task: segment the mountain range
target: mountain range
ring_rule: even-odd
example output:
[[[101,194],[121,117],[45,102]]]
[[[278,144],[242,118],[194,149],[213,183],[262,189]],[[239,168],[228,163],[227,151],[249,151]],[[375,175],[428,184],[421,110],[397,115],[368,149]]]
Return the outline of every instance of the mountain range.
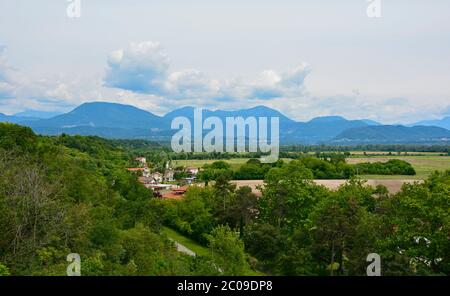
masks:
[[[439,120],[427,120],[418,122],[412,125],[415,126],[419,125],[424,126],[435,126],[444,128],[450,130],[450,116],[448,116],[444,118]]]
[[[214,116],[219,117],[224,121],[226,117],[247,117],[251,116],[260,117],[279,117],[280,127],[280,144],[322,144],[345,145],[368,144],[404,144],[408,143],[427,144],[450,144],[450,130],[446,128],[450,118],[446,118],[441,122],[423,122],[413,126],[391,125],[385,125],[368,119],[356,120],[348,120],[339,116],[332,116],[318,117],[306,122],[298,122],[291,119],[276,110],[263,106],[258,106],[253,108],[234,111],[213,110],[203,110],[203,117]],[[31,127],[37,133],[47,135],[68,134],[95,135],[108,138],[145,139],[160,141],[169,141],[175,130],[170,129],[172,119],[178,116],[183,116],[193,120],[194,107],[185,107],[171,111],[163,116],[159,116],[147,111],[132,106],[105,102],[93,102],[83,104],[67,113],[45,118],[24,115],[40,114],[31,112],[8,116],[0,113],[0,121],[15,123]]]

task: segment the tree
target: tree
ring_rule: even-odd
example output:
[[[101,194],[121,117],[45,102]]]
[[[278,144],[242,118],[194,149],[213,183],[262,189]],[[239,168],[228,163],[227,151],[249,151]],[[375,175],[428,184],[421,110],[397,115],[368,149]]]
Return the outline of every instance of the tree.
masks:
[[[0,264],[0,276],[9,276],[10,274],[9,270],[6,266],[1,263]]]
[[[318,263],[322,265],[318,266],[324,271],[327,270],[331,276],[343,271],[343,262],[349,245],[355,233],[355,228],[359,221],[361,213],[356,199],[340,199],[336,196],[322,200],[317,206],[311,215],[312,227],[312,235],[313,239],[312,252],[316,258],[321,258]]]
[[[230,206],[230,216],[233,226],[239,226],[240,232],[240,236],[242,237],[244,233],[244,226],[248,224],[257,214],[257,207],[256,209],[257,201],[257,196],[252,193],[252,189],[248,186],[244,186],[236,189],[236,195]]]
[[[450,171],[433,174],[428,181],[423,184],[404,184],[402,190],[391,199],[384,203],[387,219],[388,234],[383,241],[385,256],[392,262],[406,261],[410,262],[402,270],[394,269],[387,269],[389,273],[428,274],[450,274],[450,259],[448,255],[450,250],[450,242],[449,238],[450,228]]]
[[[211,248],[213,262],[223,275],[242,275],[250,269],[247,261],[247,257],[244,251],[244,244],[239,238],[239,236],[227,226],[217,226],[208,237],[209,245],[210,250]]]
[[[252,222],[247,227],[243,238],[245,243],[246,250],[266,265],[270,267],[274,266],[284,247],[285,242],[287,241],[287,237],[281,233],[280,229],[268,223],[262,223]]]
[[[278,227],[288,226],[292,229],[302,224],[318,200],[328,195],[328,191],[323,187],[315,185],[312,180],[312,172],[299,161],[295,160],[285,164],[280,168],[272,168],[267,175],[265,181],[265,185],[262,191],[262,196],[258,202],[258,207],[261,219],[265,222],[272,224]]]
[[[226,221],[229,216],[229,208],[232,203],[234,198],[235,198],[234,194],[236,189],[236,185],[230,183],[227,175],[219,175],[216,179],[215,183],[213,187],[213,195],[215,207],[215,216],[219,218],[222,221]]]

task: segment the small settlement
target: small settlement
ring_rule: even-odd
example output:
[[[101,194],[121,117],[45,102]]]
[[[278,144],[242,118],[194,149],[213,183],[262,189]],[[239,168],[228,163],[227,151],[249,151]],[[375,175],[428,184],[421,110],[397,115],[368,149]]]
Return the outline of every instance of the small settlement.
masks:
[[[195,182],[199,169],[194,167],[183,168],[183,171],[175,171],[171,166],[171,162],[168,161],[163,170],[151,170],[148,165],[145,157],[137,157],[135,160],[139,166],[134,168],[129,168],[126,170],[137,174],[139,180],[145,187],[153,190],[155,196],[165,199],[182,199],[189,186]],[[180,182],[176,182],[174,175],[177,173],[184,173],[185,178],[181,178]]]

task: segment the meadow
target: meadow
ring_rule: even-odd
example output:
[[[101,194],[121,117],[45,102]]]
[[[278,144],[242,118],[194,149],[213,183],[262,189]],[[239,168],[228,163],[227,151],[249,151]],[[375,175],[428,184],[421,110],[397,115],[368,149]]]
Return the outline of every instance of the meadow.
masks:
[[[359,151],[351,152],[351,156],[346,161],[351,164],[354,164],[364,162],[385,162],[391,159],[399,159],[409,162],[414,168],[417,174],[413,176],[393,175],[362,175],[362,177],[366,179],[397,180],[410,179],[423,180],[427,178],[431,173],[437,170],[440,171],[450,170],[450,156],[443,156],[442,153],[428,152],[412,152],[407,155],[398,155],[394,154],[390,155],[386,152],[368,152],[364,153]],[[206,164],[210,164],[218,160],[211,159],[209,160],[178,160],[174,161],[174,166],[198,167],[199,168]],[[232,169],[236,170],[250,159],[246,158],[230,158],[232,159],[223,160],[231,165]],[[283,158],[284,161],[288,162],[292,159]]]
[[[397,156],[369,157],[359,157],[346,159],[348,163],[353,164],[364,162],[385,162],[391,159],[398,159],[406,161],[410,163],[414,168],[416,172],[416,175],[407,177],[399,175],[393,176],[370,175],[366,175],[362,176],[363,178],[378,179],[402,179],[406,178],[411,179],[425,179],[432,173],[437,170],[440,171],[450,170],[450,156],[441,156],[438,154],[427,154],[423,156]]]

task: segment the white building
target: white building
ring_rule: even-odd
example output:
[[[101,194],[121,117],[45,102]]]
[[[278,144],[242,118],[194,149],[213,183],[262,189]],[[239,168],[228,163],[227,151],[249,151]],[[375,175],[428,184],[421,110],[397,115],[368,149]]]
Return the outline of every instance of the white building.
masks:
[[[199,170],[198,168],[194,167],[187,167],[186,170],[187,173],[194,176],[198,174]]]
[[[144,157],[138,157],[134,159],[139,162],[144,166],[146,166],[147,162],[146,164],[146,158]]]
[[[164,181],[169,182],[175,181],[174,180],[174,170],[170,168],[171,169],[166,169],[166,170],[163,177]]]

